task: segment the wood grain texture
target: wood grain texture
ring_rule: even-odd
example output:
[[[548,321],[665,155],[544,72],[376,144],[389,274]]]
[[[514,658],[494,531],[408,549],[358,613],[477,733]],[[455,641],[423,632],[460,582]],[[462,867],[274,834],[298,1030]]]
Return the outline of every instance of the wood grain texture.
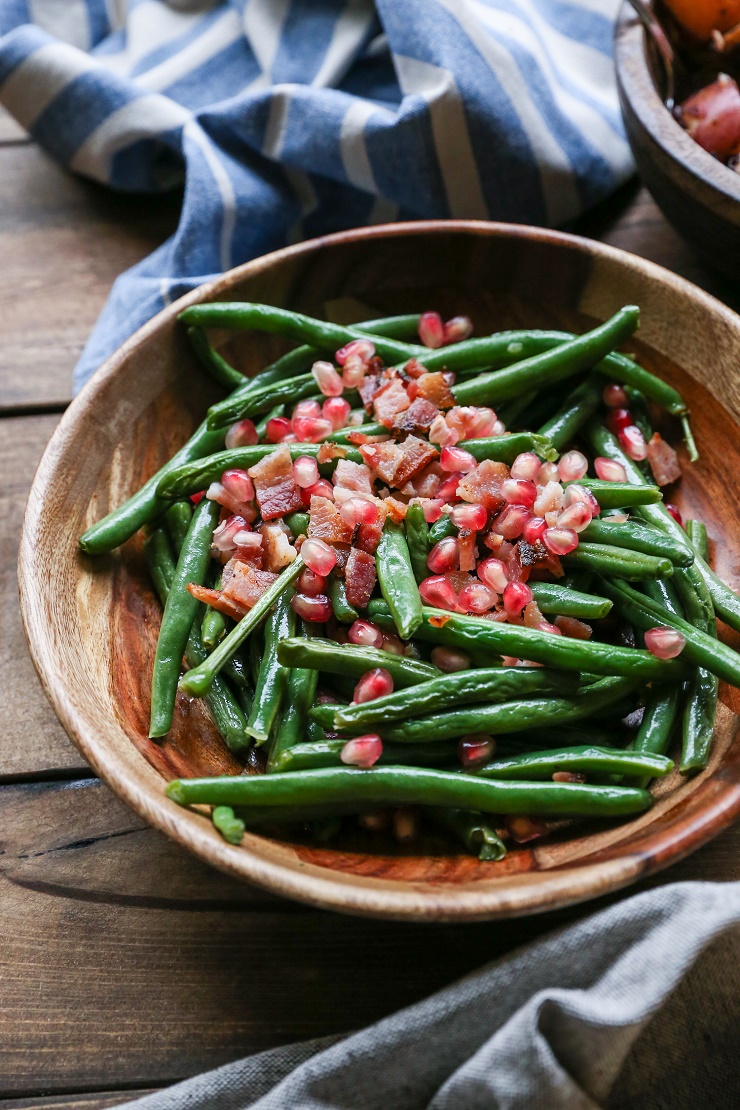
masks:
[[[657,804],[649,814],[611,829],[586,827],[530,850],[518,849],[496,868],[466,857],[425,851],[393,857],[364,850],[311,848],[251,835],[240,848],[225,845],[202,815],[177,808],[162,796],[163,777],[182,772],[182,761],[195,757],[179,735],[159,748],[141,736],[148,694],[145,661],[157,632],[137,562],[136,544],[97,563],[78,557],[76,541],[83,527],[122,499],[162,462],[196,418],[193,367],[171,308],[126,345],[67,414],[43,462],[31,498],[21,555],[23,597],[35,658],[61,719],[93,766],[138,813],[217,866],[282,893],[337,909],[424,920],[505,916],[574,902],[609,891],[681,856],[726,825],[740,806],[740,746],[735,741],[736,719],[729,709],[720,714],[711,766],[705,774],[687,782],[676,775],[659,789]],[[721,479],[727,459],[735,454],[740,396],[735,372],[740,350],[740,321],[718,304],[666,272],[596,245],[551,233],[500,226],[449,223],[412,225],[340,235],[285,250],[241,268],[186,300],[233,297],[264,301],[320,314],[324,301],[345,293],[369,300],[381,310],[407,311],[434,302],[446,316],[469,310],[482,329],[521,325],[584,328],[629,301],[642,305],[643,322],[636,348],[642,360],[685,388],[705,455],[682,482],[681,504],[708,522],[715,535],[740,527],[740,505]],[[246,370],[262,363],[268,349],[261,337],[239,335],[227,350]],[[738,568],[722,546],[717,563],[732,585],[740,583]],[[55,606],[36,585],[45,572],[53,574]],[[222,758],[211,749],[197,758]]]
[[[0,1097],[0,1110],[104,1110],[152,1093],[155,1088],[140,1089],[120,1089],[116,1091],[54,1096],[36,1096],[4,1099]]]
[[[0,256],[5,260],[0,272],[0,400],[1,408],[64,405],[71,399],[72,370],[116,276],[158,246],[173,231],[178,209],[178,198],[125,197],[65,172],[34,146],[0,146]]]
[[[86,764],[69,741],[42,692],[29,657],[18,608],[17,577],[17,547],[30,483],[41,454],[59,419],[55,416],[5,418],[0,421],[0,472],[3,476],[0,492],[0,664],[4,678],[0,686],[0,780],[10,777],[56,773],[74,768],[86,769]]]

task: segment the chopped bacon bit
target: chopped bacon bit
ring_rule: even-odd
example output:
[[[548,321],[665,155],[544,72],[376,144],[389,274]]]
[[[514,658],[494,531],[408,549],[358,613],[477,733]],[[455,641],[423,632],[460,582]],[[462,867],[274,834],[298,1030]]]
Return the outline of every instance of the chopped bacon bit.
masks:
[[[570,616],[557,616],[554,621],[555,626],[559,628],[562,634],[567,637],[588,640],[592,637],[592,628],[588,624]]]
[[[350,552],[346,568],[346,593],[348,602],[357,608],[364,609],[367,605],[374,589],[377,578],[375,560],[372,555],[353,547]]]
[[[369,494],[373,493],[372,475],[369,468],[365,465],[343,459],[338,462],[334,472],[333,479],[334,485],[350,491]]]
[[[451,619],[451,615],[444,615],[443,614],[430,616],[427,622],[435,628],[442,628]]]
[[[319,496],[312,496],[310,503],[310,518],[308,532],[308,537],[321,539],[330,544],[343,543],[350,543],[353,535],[353,530],[342,518],[336,505],[327,498]]]
[[[410,497],[432,498],[436,495],[441,483],[447,476],[436,460],[428,466],[415,477],[404,485],[400,492]]]
[[[366,463],[378,478],[390,485],[394,484],[394,478],[404,453],[397,443],[390,441],[385,443],[369,444],[360,447],[360,453]]]
[[[647,444],[647,457],[656,482],[660,487],[669,485],[681,477],[681,468],[675,450],[661,437],[660,433],[655,432]]]
[[[373,524],[361,524],[358,528],[354,543],[357,548],[373,556],[379,544],[388,510],[385,501],[376,501],[379,511],[378,519]]]
[[[514,548],[507,558],[506,564],[508,580],[514,582],[526,582],[529,576],[531,568],[536,565],[540,560],[544,561],[549,554],[542,543],[536,548],[522,540],[514,546]],[[542,554],[538,549],[542,548]]]
[[[290,542],[288,529],[281,522],[263,524],[256,530],[262,535],[263,541],[262,547],[267,571],[278,572],[295,560],[297,553],[295,548]]]
[[[525,626],[531,628],[539,628],[545,620],[543,615],[538,606],[536,601],[532,600],[525,606],[523,614],[523,621]]]
[[[359,430],[351,432],[347,433],[347,438],[350,443],[356,446],[360,446],[366,444],[380,443],[390,441],[390,434],[369,435]]]
[[[392,426],[392,431],[399,434],[406,433],[415,433],[426,434],[439,413],[439,409],[429,401],[422,398],[416,398],[407,410],[397,414]]]
[[[351,548],[349,543],[338,543],[333,545],[333,548],[337,558],[337,562],[335,568],[335,573],[339,578],[344,577],[347,564]]]
[[[455,398],[442,372],[425,373],[417,383],[419,397],[431,402],[439,409],[449,409],[455,405]]]
[[[224,571],[222,593],[227,599],[248,610],[256,603],[265,591],[278,578],[277,574],[269,571],[257,570],[248,564],[232,560]]]
[[[383,500],[388,514],[394,522],[398,524],[402,523],[405,518],[408,506],[404,503],[391,496]]]
[[[415,380],[428,373],[427,369],[417,358],[413,357],[404,365],[404,373],[410,378]]]
[[[372,413],[372,405],[374,396],[382,386],[383,382],[379,374],[367,375],[358,387],[358,392],[365,408],[368,413]]]
[[[400,446],[402,456],[394,475],[394,483],[399,489],[423,471],[432,462],[438,458],[438,452],[431,444],[410,434]]]
[[[458,487],[458,495],[467,502],[481,504],[490,511],[502,508],[504,504],[504,499],[501,494],[501,487],[504,481],[508,479],[510,474],[509,469],[504,463],[488,460],[484,460],[471,472],[464,477]]]
[[[458,535],[459,557],[460,570],[467,572],[474,571],[476,566],[476,557],[478,553],[476,545],[476,534],[468,529],[460,528]]]
[[[328,463],[336,459],[344,460],[346,456],[346,448],[339,444],[324,442],[320,444],[317,455],[317,463],[322,464]]]
[[[257,500],[263,520],[271,520],[301,508],[303,503],[300,489],[294,479],[289,445],[281,445],[278,449],[265,457],[249,469],[248,473],[254,482]]]
[[[226,597],[221,591],[210,589],[194,583],[188,583],[187,588],[188,592],[199,601],[208,605],[234,620],[238,621],[246,614],[247,608]]]
[[[398,414],[410,407],[411,402],[402,382],[399,378],[393,378],[382,386],[375,394],[373,398],[373,410],[376,420],[385,426],[390,428]]]

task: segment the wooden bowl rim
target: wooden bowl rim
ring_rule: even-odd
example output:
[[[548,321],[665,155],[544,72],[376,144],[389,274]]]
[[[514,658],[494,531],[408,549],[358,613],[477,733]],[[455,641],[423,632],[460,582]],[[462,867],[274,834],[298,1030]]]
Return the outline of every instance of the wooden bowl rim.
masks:
[[[614,36],[614,55],[617,78],[622,94],[655,144],[682,170],[693,178],[698,186],[707,193],[703,203],[712,204],[711,192],[718,191],[729,199],[740,201],[740,175],[734,173],[696,143],[672,116],[662,101],[655,84],[647,56],[645,30],[627,0],[623,0],[618,16]],[[740,223],[740,206],[736,219]]]
[[[280,262],[329,247],[394,237],[465,234],[554,245],[637,270],[643,276],[689,297],[706,311],[723,318],[740,339],[740,318],[715,298],[664,268],[619,249],[574,235],[530,226],[496,222],[456,220],[433,220],[382,225],[341,232],[283,248],[244,264],[182,296],[151,319],[107,359],[66,410],[41,459],[30,492],[21,537],[19,556],[19,583],[22,618],[31,656],[43,689],[67,733],[98,776],[144,820],[221,871],[284,896],[327,909],[388,919],[439,922],[514,917],[558,908],[611,892],[686,856],[731,824],[740,811],[740,786],[727,777],[718,791],[708,780],[693,795],[690,810],[658,830],[646,829],[638,845],[619,857],[510,876],[505,885],[487,890],[428,882],[414,884],[357,876],[309,865],[299,869],[252,853],[248,845],[260,838],[248,833],[239,848],[225,843],[199,812],[182,808],[164,796],[162,779],[140,752],[142,778],[120,766],[116,756],[98,736],[92,710],[77,708],[54,669],[56,646],[51,628],[31,621],[32,599],[35,591],[33,529],[35,510],[53,487],[55,471],[63,465],[67,443],[98,394],[131,355],[189,305],[214,298],[236,284]],[[706,793],[703,807],[696,803]]]

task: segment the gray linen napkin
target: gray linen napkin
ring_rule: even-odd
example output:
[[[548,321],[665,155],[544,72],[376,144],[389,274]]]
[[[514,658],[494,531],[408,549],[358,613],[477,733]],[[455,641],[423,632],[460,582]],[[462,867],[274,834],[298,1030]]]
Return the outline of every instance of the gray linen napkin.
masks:
[[[235,1062],[126,1105],[137,1110],[466,1110],[643,1110],[721,1110],[740,1107],[740,929],[740,883],[690,883],[669,885],[627,899],[521,949],[419,1003],[350,1036],[317,1040],[275,1049]]]

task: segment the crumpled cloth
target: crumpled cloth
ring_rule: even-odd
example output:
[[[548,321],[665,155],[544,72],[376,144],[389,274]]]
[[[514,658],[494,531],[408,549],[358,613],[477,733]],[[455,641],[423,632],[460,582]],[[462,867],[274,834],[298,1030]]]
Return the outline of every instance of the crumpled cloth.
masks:
[[[626,899],[523,948],[419,1003],[348,1037],[310,1041],[260,1053],[126,1105],[135,1110],[592,1110],[738,1110],[740,1095],[740,882],[672,884]]]
[[[614,0],[141,0],[0,0],[0,101],[50,154],[72,170],[127,192],[184,188],[180,225],[169,241],[118,279],[76,370],[77,389],[112,351],[166,304],[220,272],[296,240],[369,223],[429,217],[495,219],[560,226],[606,196],[632,173],[632,160],[621,126],[611,54]]]

